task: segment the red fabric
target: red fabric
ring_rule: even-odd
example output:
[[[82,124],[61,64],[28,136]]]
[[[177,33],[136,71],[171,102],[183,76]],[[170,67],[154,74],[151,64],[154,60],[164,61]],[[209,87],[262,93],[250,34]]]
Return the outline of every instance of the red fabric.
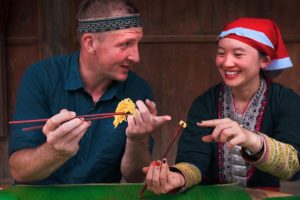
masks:
[[[265,34],[269,39],[272,43],[274,47],[274,49],[245,36],[240,36],[232,34],[224,37],[227,37],[232,38],[238,40],[247,44],[253,47],[259,51],[261,51],[271,57],[272,61],[274,59],[278,59],[288,57],[288,53],[282,38],[280,31],[278,27],[274,21],[268,19],[254,18],[242,18],[230,23],[225,27],[223,31],[226,31],[238,27],[245,28],[261,32]]]

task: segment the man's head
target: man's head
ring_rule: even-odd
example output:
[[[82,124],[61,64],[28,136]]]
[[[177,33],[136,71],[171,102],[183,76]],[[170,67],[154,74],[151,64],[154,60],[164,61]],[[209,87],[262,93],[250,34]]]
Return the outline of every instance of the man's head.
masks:
[[[130,14],[135,14],[139,13],[138,9],[131,3],[127,0],[83,0],[79,7],[79,10],[77,14],[77,19],[81,19],[100,18],[105,18],[123,15]]]
[[[79,34],[79,39],[81,35],[82,37],[82,33],[91,32],[98,33],[129,28],[134,27],[142,27],[143,25],[142,21],[139,14],[138,9],[131,3],[127,0],[85,0],[80,4],[78,14],[77,12],[78,26],[77,30]]]
[[[128,0],[85,0],[80,5],[79,11],[77,16],[78,20],[78,29],[81,48],[80,56],[84,63],[81,70],[90,71],[90,74],[108,79],[122,81],[126,79],[130,68],[139,61],[138,43],[143,37],[142,21],[137,9]]]

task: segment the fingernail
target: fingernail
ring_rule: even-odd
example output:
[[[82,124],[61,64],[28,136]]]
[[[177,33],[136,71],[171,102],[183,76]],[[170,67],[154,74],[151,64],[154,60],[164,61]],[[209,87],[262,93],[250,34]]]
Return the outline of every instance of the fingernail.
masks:
[[[159,161],[155,161],[155,166],[157,166],[157,167],[161,165],[161,162]]]
[[[167,160],[165,157],[162,161],[163,165],[164,164],[168,161]]]

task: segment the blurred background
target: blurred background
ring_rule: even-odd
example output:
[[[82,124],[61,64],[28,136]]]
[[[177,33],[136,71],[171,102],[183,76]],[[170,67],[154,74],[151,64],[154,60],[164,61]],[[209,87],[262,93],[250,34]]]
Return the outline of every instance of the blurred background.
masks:
[[[140,11],[144,20],[144,37],[140,45],[140,52],[141,62],[134,70],[148,81],[154,91],[159,114],[168,114],[173,117],[172,121],[154,134],[156,141],[154,152],[154,158],[158,159],[165,150],[177,127],[180,120],[186,120],[188,110],[193,100],[210,87],[216,84],[221,80],[214,64],[217,36],[225,24],[240,17],[248,17],[269,18],[275,20],[280,28],[294,66],[281,74],[275,81],[292,88],[300,95],[300,1],[296,0],[187,0],[132,0]],[[78,48],[76,37],[76,21],[75,17],[80,0],[0,0],[0,7],[0,184],[12,183],[8,168],[7,142],[9,135],[8,122],[14,110],[15,98],[21,77],[29,65],[36,61],[53,55],[70,53]],[[296,182],[283,182],[282,191],[300,194],[300,181]],[[173,163],[176,153],[176,144],[168,155],[168,160]]]

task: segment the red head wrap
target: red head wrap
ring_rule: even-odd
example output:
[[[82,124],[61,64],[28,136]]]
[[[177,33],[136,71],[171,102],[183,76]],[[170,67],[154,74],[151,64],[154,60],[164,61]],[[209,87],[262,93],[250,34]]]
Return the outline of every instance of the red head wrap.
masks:
[[[219,39],[226,37],[238,40],[247,44],[269,56],[272,60],[269,66],[264,70],[279,70],[291,67],[293,66],[282,38],[280,31],[278,27],[274,21],[268,19],[252,18],[241,18],[237,20],[228,24],[220,34],[218,38]]]

